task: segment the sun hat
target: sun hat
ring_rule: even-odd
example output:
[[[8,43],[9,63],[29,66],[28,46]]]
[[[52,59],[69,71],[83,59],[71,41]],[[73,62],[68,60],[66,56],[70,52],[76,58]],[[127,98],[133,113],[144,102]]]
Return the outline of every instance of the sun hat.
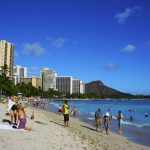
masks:
[[[109,116],[110,115],[107,111],[105,115],[105,116]]]

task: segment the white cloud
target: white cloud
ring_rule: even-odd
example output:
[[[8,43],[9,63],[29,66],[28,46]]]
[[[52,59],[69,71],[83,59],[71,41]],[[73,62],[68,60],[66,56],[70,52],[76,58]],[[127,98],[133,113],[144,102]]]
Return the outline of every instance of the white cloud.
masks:
[[[40,43],[36,42],[34,43],[25,43],[23,46],[23,54],[27,55],[31,55],[40,56],[44,54],[45,50],[41,45]]]
[[[50,42],[51,40],[51,45],[55,47],[56,48],[61,48],[63,45],[64,47],[64,45],[67,40],[68,39],[62,38],[59,38],[55,39],[51,39]]]
[[[124,12],[120,13],[119,13],[114,16],[120,24],[125,23],[125,22],[130,16],[134,15],[139,11],[140,7],[136,6],[132,8],[126,8]]]
[[[104,64],[104,69],[109,70],[113,70],[117,68],[117,65],[113,63],[110,62],[108,63],[105,65]]]
[[[124,52],[134,52],[136,50],[136,46],[129,44],[128,45],[124,47],[121,51]]]

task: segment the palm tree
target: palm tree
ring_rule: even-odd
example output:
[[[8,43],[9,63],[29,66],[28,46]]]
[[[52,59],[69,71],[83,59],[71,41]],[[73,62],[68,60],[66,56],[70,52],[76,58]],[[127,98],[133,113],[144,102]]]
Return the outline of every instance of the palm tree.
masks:
[[[9,69],[7,65],[8,64],[4,64],[4,66],[1,66],[2,75],[6,77],[7,73],[8,73]]]

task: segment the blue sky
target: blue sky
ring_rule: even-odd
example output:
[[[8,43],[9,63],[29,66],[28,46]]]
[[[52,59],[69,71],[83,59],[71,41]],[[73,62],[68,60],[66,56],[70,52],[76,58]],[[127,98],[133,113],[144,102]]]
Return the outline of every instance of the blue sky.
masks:
[[[29,71],[28,76],[34,75],[39,76],[40,72],[45,66],[55,70],[59,76],[68,75],[82,80],[86,83],[95,80],[101,80],[104,84],[120,91],[135,94],[150,94],[150,46],[150,0],[69,0],[12,0],[14,1],[7,0],[1,1],[0,12],[0,40],[6,40],[15,44],[15,65],[19,65],[26,66]]]

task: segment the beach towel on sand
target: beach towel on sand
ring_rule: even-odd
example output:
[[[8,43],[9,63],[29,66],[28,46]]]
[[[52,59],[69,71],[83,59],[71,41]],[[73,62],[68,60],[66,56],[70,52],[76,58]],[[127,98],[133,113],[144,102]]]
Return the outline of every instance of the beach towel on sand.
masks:
[[[22,129],[17,129],[12,127],[12,125],[8,125],[0,124],[0,129],[7,130],[19,131],[17,130],[25,131]]]

